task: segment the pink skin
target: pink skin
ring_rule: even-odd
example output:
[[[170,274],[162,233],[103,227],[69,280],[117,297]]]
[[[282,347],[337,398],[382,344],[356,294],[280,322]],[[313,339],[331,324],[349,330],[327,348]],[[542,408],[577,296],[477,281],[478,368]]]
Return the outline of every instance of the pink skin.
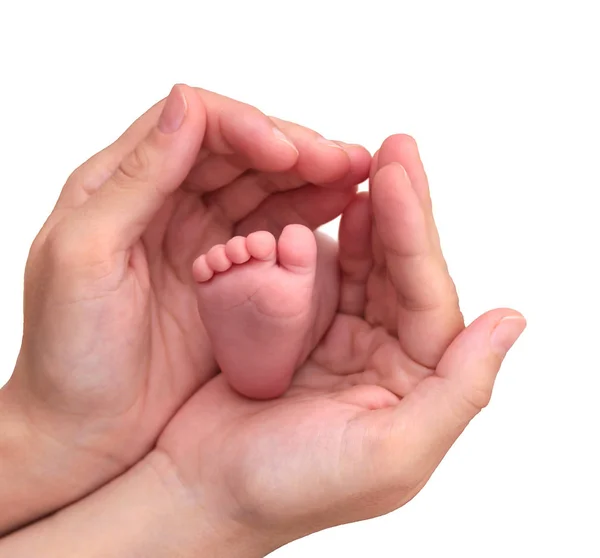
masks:
[[[334,273],[320,272],[324,264],[335,265],[335,253],[331,249],[331,241],[322,235],[317,236],[309,229],[301,225],[290,225],[284,229],[278,241],[271,233],[264,231],[255,232],[246,237],[234,237],[224,245],[216,245],[194,262],[193,275],[198,284],[198,304],[201,317],[213,347],[217,363],[230,385],[241,394],[254,399],[267,399],[281,396],[288,388],[295,370],[308,355],[315,343],[325,332],[322,316],[317,319],[317,308],[322,306],[321,299],[334,298],[338,283]]]

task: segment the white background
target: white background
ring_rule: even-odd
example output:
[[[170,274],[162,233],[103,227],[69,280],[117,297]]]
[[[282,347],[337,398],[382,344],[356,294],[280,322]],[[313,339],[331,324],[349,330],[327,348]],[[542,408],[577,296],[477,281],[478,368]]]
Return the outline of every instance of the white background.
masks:
[[[277,557],[391,557],[600,556],[598,528],[600,415],[598,347],[600,304],[598,193],[600,187],[599,32],[593,2],[476,1],[262,2],[195,1],[131,2],[2,2],[0,6],[1,105],[0,154],[0,282],[0,381],[9,377],[20,344],[22,273],[29,245],[71,170],[106,145],[178,81],[201,86],[253,104],[266,112],[311,126],[330,138],[363,143],[373,152],[389,133],[408,132],[418,139],[430,177],[435,208],[445,250],[468,320],[496,306],[511,306],[526,314],[530,326],[505,362],[492,403],[467,430],[422,493],[406,507],[386,517],[321,533],[278,551]]]

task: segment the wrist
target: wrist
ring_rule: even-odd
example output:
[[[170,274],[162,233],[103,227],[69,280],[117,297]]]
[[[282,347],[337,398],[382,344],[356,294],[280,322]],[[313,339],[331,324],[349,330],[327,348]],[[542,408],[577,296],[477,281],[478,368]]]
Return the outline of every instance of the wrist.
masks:
[[[47,558],[106,558],[126,556],[143,556],[147,558],[193,557],[228,558],[232,557],[261,558],[280,545],[242,525],[207,508],[192,495],[181,482],[169,458],[161,452],[153,452],[128,472],[83,500],[0,541],[0,557],[9,556],[16,558],[43,555]]]
[[[14,373],[9,382],[0,391],[0,536],[21,527],[84,497],[124,471],[127,467],[117,459],[101,452],[90,451],[87,439],[93,435],[81,428],[83,421],[63,420],[60,414],[47,409],[43,403],[32,398],[21,355]],[[79,427],[77,431],[70,425],[74,421]],[[94,481],[90,482],[90,471],[94,471]],[[60,435],[63,430],[67,435]]]
[[[166,452],[154,450],[139,465],[146,470],[147,480],[139,483],[139,494],[143,487],[152,483],[156,486],[154,499],[157,503],[166,501],[168,510],[160,517],[155,516],[149,519],[148,527],[168,540],[163,550],[150,554],[151,548],[157,549],[157,544],[144,550],[149,553],[143,555],[154,558],[166,558],[175,555],[185,558],[195,558],[199,556],[214,558],[262,558],[288,541],[278,542],[274,535],[260,532],[242,523],[223,510],[214,496],[207,498],[209,490],[203,491],[192,490],[182,481],[178,469]]]
[[[32,510],[36,508],[35,501],[38,496],[37,492],[35,456],[37,452],[42,460],[46,452],[40,446],[40,441],[35,435],[24,415],[20,406],[9,387],[5,386],[0,391],[0,536],[41,515]]]

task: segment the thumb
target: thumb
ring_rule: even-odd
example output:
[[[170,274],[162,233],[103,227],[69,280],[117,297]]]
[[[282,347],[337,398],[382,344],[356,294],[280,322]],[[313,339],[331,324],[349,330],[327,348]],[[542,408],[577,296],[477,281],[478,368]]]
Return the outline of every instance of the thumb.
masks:
[[[116,171],[84,205],[74,212],[72,218],[78,221],[76,229],[83,233],[87,227],[91,234],[101,233],[107,249],[112,252],[125,250],[138,240],[168,196],[180,186],[194,164],[203,141],[206,128],[206,110],[198,94],[189,86],[175,85],[164,103],[157,125],[122,160]]]
[[[506,354],[526,327],[526,322],[523,316],[510,309],[498,309],[484,314],[458,335],[445,352],[434,374],[424,379],[394,408],[382,409],[378,417],[372,417],[379,423],[372,431],[390,433],[384,440],[385,469],[392,475],[391,481],[422,486],[422,482],[427,479],[471,420],[489,403],[495,379]]]
[[[436,376],[446,379],[449,390],[448,396],[452,395],[460,399],[454,402],[458,406],[461,400],[465,406],[464,410],[465,418],[469,420],[489,403],[495,379],[505,356],[524,330],[526,326],[525,318],[520,314],[508,309],[498,309],[487,313],[476,320],[456,338],[443,355],[436,369]]]

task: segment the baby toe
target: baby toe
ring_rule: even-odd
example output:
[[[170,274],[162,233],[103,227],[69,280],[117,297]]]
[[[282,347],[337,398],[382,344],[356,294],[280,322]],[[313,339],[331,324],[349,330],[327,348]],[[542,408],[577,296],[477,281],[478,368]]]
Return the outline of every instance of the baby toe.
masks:
[[[228,257],[225,250],[225,246],[221,244],[212,247],[206,255],[206,260],[210,268],[215,272],[222,272],[226,271],[232,267],[232,261]]]
[[[242,264],[247,262],[251,257],[250,253],[247,247],[247,238],[240,236],[236,236],[227,242],[225,246],[225,251],[228,258],[235,264]]]
[[[259,231],[248,235],[246,244],[249,252],[252,257],[259,260],[264,260],[275,259],[276,255],[276,241],[274,236],[270,233],[266,231]]]
[[[210,280],[213,276],[214,272],[207,263],[205,255],[202,255],[194,261],[192,269],[192,273],[195,281],[202,283]]]

